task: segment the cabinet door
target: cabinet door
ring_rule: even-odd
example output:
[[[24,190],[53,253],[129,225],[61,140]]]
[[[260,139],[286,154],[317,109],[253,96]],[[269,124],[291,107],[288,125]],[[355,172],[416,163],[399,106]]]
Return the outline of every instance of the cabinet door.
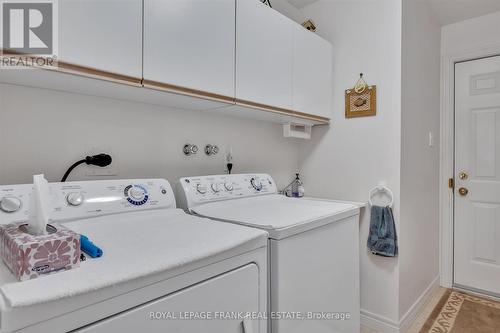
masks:
[[[142,78],[142,0],[59,0],[58,4],[59,30],[59,60],[73,64],[139,78]]]
[[[232,313],[239,313],[253,312],[258,313],[259,309],[259,268],[254,264],[250,264],[241,268],[219,276],[146,304],[77,331],[83,333],[133,332],[162,333],[169,332],[182,333],[205,332],[230,333],[255,333],[259,331],[257,321],[253,322],[239,318],[230,317]]]
[[[144,0],[144,79],[212,93],[234,98],[234,68],[235,46],[235,0]]]
[[[291,109],[292,105],[292,75],[293,29],[294,24],[291,20],[257,0],[237,0],[236,59],[236,99],[254,102],[276,107]]]
[[[322,38],[298,25],[294,26],[294,52],[293,75],[293,110],[330,118],[332,105],[332,45]]]

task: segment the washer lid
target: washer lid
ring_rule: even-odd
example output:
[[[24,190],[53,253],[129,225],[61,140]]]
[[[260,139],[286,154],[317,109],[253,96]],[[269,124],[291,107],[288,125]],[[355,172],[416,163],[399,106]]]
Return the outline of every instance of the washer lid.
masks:
[[[217,223],[189,215],[178,209],[166,209],[105,216],[63,224],[78,233],[86,235],[104,250],[104,255],[98,259],[90,259],[84,262],[77,268],[32,280],[17,282],[5,265],[0,264],[0,294],[9,308],[22,308],[43,303],[53,302],[99,290],[103,291],[131,281],[135,281],[133,288],[137,290],[144,278],[145,284],[156,274],[178,275],[267,245],[267,235],[264,231],[223,223]],[[52,317],[57,315],[51,312]]]
[[[208,203],[193,208],[192,212],[205,217],[226,221],[263,229],[269,232],[272,238],[278,239],[285,237],[333,222],[343,218],[359,214],[359,206],[343,202],[322,200],[309,198],[303,198],[299,199],[286,197],[282,195],[268,195],[265,196],[245,198]]]

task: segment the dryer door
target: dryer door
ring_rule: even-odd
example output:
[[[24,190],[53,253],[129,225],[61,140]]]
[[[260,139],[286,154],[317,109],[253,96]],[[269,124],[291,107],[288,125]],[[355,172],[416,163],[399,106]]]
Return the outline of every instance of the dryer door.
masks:
[[[179,291],[89,326],[76,332],[94,333],[125,332],[162,333],[168,332],[185,333],[201,332],[212,333],[259,333],[259,323],[239,317],[238,313],[259,312],[259,273],[257,265],[250,264],[243,267]]]

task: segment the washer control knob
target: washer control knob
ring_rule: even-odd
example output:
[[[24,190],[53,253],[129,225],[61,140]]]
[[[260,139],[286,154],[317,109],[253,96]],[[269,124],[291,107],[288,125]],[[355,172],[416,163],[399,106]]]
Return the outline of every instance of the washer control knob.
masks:
[[[66,197],[66,200],[69,205],[72,206],[76,207],[82,205],[84,201],[84,195],[78,192],[71,192],[73,193],[69,193]]]
[[[212,191],[215,193],[221,192],[220,191],[220,187],[218,183],[212,183],[211,186]]]
[[[197,184],[196,188],[199,193],[201,194],[205,194],[207,191],[207,190],[206,186],[204,186],[201,184]]]
[[[17,211],[21,208],[22,203],[20,199],[16,197],[4,197],[0,202],[0,210],[6,213],[13,213]]]
[[[260,180],[255,178],[252,178],[251,180],[251,184],[255,190],[260,191],[262,190],[263,186]]]
[[[129,194],[130,197],[136,200],[141,200],[144,198],[145,194],[144,190],[138,187],[135,186],[130,189]]]
[[[233,186],[232,183],[228,182],[227,182],[223,184],[225,185],[224,186],[227,191],[231,191],[233,190]]]

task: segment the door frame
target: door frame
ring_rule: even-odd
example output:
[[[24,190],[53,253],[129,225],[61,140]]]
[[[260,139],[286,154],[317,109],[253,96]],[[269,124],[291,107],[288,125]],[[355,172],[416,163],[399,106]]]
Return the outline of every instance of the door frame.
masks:
[[[441,100],[440,123],[440,159],[439,210],[440,254],[440,282],[441,286],[449,288],[453,286],[454,235],[454,192],[448,187],[448,179],[454,177],[455,139],[455,64],[461,62],[496,56],[500,55],[500,43],[498,44],[491,44],[450,54],[443,54],[441,58]]]

